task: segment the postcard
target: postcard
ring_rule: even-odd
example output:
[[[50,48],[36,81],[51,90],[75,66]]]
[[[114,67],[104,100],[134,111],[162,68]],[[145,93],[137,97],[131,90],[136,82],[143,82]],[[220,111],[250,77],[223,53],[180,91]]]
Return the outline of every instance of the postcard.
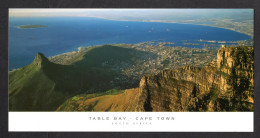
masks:
[[[61,132],[70,131],[104,131],[187,132],[253,132],[254,112],[254,9],[146,9],[113,9],[109,8],[101,9],[65,9],[9,8],[9,69],[8,73],[9,79],[9,131],[15,132],[30,131],[57,131]]]

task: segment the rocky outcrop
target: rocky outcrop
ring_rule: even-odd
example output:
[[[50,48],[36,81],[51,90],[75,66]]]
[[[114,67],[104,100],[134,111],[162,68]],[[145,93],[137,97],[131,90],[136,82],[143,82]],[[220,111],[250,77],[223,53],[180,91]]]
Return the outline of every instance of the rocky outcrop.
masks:
[[[138,88],[125,90],[125,92],[117,95],[107,95],[89,99],[89,95],[79,97],[77,101],[70,99],[58,108],[58,111],[148,111],[146,112],[155,111],[161,112],[166,111],[253,111],[254,98],[254,79],[253,81],[254,68],[253,47],[233,47],[227,48],[223,47],[218,50],[217,59],[211,63],[203,67],[185,66],[181,68],[173,70],[164,70],[155,75],[144,75],[140,81]]]
[[[140,82],[140,86],[139,101],[137,110],[140,111],[252,111],[254,102],[253,98],[254,92],[253,69],[254,65],[253,52],[253,47],[231,47],[229,48],[220,48],[217,57],[217,61],[202,68],[190,66],[185,66],[179,69],[173,70],[165,70],[156,75],[150,76],[148,75],[143,77]]]
[[[40,53],[37,53],[34,59],[33,64],[36,65],[40,66],[40,67],[44,66],[48,64],[52,64],[51,63],[43,54],[39,52]]]

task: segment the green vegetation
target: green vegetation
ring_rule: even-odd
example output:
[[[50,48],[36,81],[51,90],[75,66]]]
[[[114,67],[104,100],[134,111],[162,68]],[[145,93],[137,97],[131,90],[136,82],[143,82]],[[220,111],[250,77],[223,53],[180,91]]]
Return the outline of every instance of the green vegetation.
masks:
[[[116,95],[121,94],[125,92],[124,90],[114,89],[110,89],[112,90],[109,90],[105,92],[98,92],[90,94],[82,94],[75,96],[70,99],[66,100],[58,109],[61,111],[65,109],[69,109],[68,108],[72,111],[77,111],[78,105],[79,107],[78,102],[80,103],[89,99],[90,99],[102,96],[109,95]],[[89,112],[91,107],[92,108],[94,106],[90,106],[88,109]],[[98,102],[99,101],[94,102],[97,104]],[[71,106],[72,105],[74,106]]]
[[[49,27],[46,25],[20,25],[22,26],[18,26],[17,28],[24,29],[29,29],[38,28]]]
[[[81,100],[76,96],[75,95],[72,99],[72,100],[77,101]]]
[[[93,49],[89,49],[83,54],[74,60],[72,64],[77,66],[84,67],[100,67],[102,66],[101,62],[102,63],[107,61],[107,63],[109,66],[110,67],[116,64],[124,62],[132,64],[134,64],[135,60],[134,57],[140,57],[138,56],[140,53],[140,56],[144,54],[145,54],[145,52],[139,51],[132,49],[120,47],[118,46],[104,45],[104,46],[92,48]]]
[[[84,98],[84,100],[93,98],[106,95],[115,95],[120,94],[124,92],[124,90],[114,89],[109,90],[104,92],[97,92],[90,94],[83,94],[76,96],[75,96],[71,99],[73,100],[73,98],[85,97]]]
[[[9,111],[42,111],[55,110],[58,105],[60,104],[70,96],[78,92],[80,87],[80,80],[75,79],[78,75],[72,67],[55,64],[48,61],[48,59],[39,53],[31,64],[15,71],[9,73]]]
[[[123,74],[118,70],[113,69],[118,66],[131,65],[135,63],[134,57],[142,56],[145,52],[135,50],[116,46],[107,45],[103,46],[90,48],[72,60],[70,65],[61,65],[50,62],[43,54],[37,54],[34,61],[29,65],[15,71],[9,72],[9,102],[10,100],[9,109],[11,111],[45,111],[56,110],[58,106],[62,104],[65,100],[72,96],[83,93],[92,93],[100,91],[106,91],[114,88],[119,85],[126,88],[131,86],[124,83],[122,85],[118,84],[111,84],[110,81]],[[115,90],[107,92],[111,94],[119,92]],[[107,67],[102,65],[107,62]],[[92,94],[96,96],[100,94]]]

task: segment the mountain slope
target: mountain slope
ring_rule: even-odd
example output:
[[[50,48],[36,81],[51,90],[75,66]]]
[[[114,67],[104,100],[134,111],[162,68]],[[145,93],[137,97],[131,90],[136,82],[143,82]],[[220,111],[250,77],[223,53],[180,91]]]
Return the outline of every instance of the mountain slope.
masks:
[[[105,45],[102,46],[90,48],[79,54],[76,57],[69,60],[67,65],[56,64],[51,62],[42,54],[38,53],[32,63],[22,68],[9,72],[9,111],[52,111],[57,109],[65,100],[78,94],[87,93],[91,93],[100,91],[104,91],[115,88],[115,86],[120,86],[125,89],[138,85],[128,82],[120,82],[112,84],[109,82],[119,76],[124,76],[120,70],[113,69],[118,66],[125,67],[134,65],[137,57],[147,53],[146,52],[115,46]],[[103,66],[105,62],[108,65]],[[125,76],[126,79],[129,76]]]
[[[72,93],[75,94],[75,92],[79,87],[79,81],[70,81],[77,73],[74,72],[72,67],[68,66],[55,64],[51,62],[42,54],[38,53],[35,58],[33,62],[29,65],[15,71],[9,73],[9,111],[38,111],[53,110],[62,102],[66,99],[70,97]]]
[[[217,61],[210,64],[204,67],[182,66],[184,67],[174,70],[165,70],[155,75],[145,75],[141,80],[138,88],[125,90],[125,92],[121,94],[110,96],[112,95],[104,95],[93,98],[83,98],[86,96],[74,96],[79,99],[75,101],[72,99],[67,100],[66,104],[62,104],[58,109],[58,111],[253,111],[254,98],[254,83],[253,78],[254,58],[253,54],[254,52],[253,47],[232,47],[228,48],[220,48],[217,55]],[[135,98],[131,96],[135,94]],[[124,93],[125,97],[122,96]]]
[[[112,93],[109,91],[102,93],[89,94],[79,95],[72,98],[63,103],[57,110],[58,111],[122,111],[133,111],[137,108],[138,98],[139,89],[129,89],[125,90],[110,90],[116,92]]]

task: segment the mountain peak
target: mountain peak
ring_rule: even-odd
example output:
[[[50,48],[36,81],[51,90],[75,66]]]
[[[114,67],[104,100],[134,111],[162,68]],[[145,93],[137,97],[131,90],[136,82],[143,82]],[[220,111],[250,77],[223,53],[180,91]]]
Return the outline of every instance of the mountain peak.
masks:
[[[38,65],[43,65],[41,64],[49,63],[49,60],[44,56],[45,55],[41,53],[39,52],[38,52],[35,57],[34,61],[33,62]]]

